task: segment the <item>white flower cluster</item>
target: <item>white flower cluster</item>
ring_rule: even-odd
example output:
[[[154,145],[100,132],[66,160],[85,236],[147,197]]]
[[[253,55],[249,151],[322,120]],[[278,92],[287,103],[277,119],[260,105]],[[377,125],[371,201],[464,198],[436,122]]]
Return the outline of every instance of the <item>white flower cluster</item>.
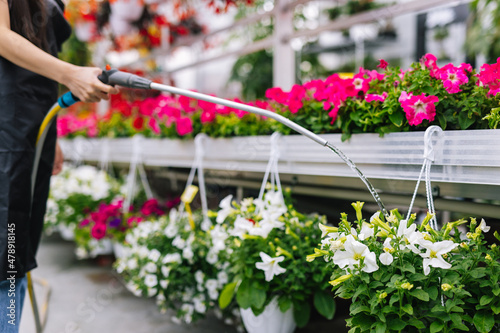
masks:
[[[191,230],[186,213],[180,214],[173,209],[168,217],[162,217],[154,221],[146,221],[141,223],[126,236],[126,242],[130,248],[127,255],[119,260],[116,265],[117,271],[122,274],[127,282],[127,288],[135,294],[151,297],[156,296],[157,305],[163,312],[170,308],[175,308],[176,313],[172,321],[190,323],[204,315],[208,309],[216,306],[220,292],[229,279],[227,272],[229,263],[220,262],[218,254],[225,249],[224,240],[228,237],[220,226],[213,228],[210,235],[201,230]]]
[[[398,220],[392,213],[388,218],[388,223],[382,221],[379,217],[379,212],[371,216],[370,223],[363,222],[359,231],[353,228],[348,232],[339,232],[338,228],[319,225],[323,232],[322,249],[329,252],[324,258],[331,261],[342,269],[359,270],[369,273],[379,270],[376,255],[364,242],[377,237],[384,237],[383,252],[379,255],[378,260],[382,265],[391,265],[397,255],[405,251],[410,251],[422,258],[423,271],[425,275],[429,275],[431,267],[447,269],[451,268],[452,264],[446,260],[447,254],[460,245],[452,240],[435,241],[431,233],[427,231],[419,231],[415,223],[408,224],[407,220]],[[489,229],[483,219],[479,228],[486,233]],[[378,226],[380,231],[376,236],[374,232],[374,226]]]
[[[243,214],[236,217],[233,227],[229,230],[229,234],[243,239],[245,235],[259,236],[265,239],[274,228],[283,228],[285,224],[279,220],[287,210],[286,206],[283,200],[282,194],[276,191],[268,191],[263,200],[248,198],[242,201],[240,210]],[[218,213],[216,223],[223,223],[229,214],[235,211],[231,204],[232,198],[232,194],[221,201],[220,206],[221,210]],[[259,217],[259,221],[254,221],[245,217],[244,214],[253,204]]]
[[[63,170],[59,175],[52,177],[50,190],[51,196],[55,201],[63,200],[76,193],[90,196],[93,200],[97,201],[106,198],[110,195],[110,191],[112,187],[110,176],[104,171],[89,165],[84,165],[77,167],[72,167],[65,164]]]

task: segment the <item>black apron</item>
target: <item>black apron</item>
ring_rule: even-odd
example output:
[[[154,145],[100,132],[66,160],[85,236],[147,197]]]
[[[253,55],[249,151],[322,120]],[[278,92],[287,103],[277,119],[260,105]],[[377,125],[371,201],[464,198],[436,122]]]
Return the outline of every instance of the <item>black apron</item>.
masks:
[[[0,56],[0,282],[12,276],[21,277],[37,266],[35,258],[42,232],[55,150],[55,145],[57,134],[55,121],[50,128],[42,153],[37,176],[33,200],[31,200],[31,175],[33,166],[36,138],[43,118],[57,99],[58,87],[56,82],[21,68]],[[70,36],[71,30],[63,15],[64,5],[60,0],[45,0],[47,13],[47,36],[49,52],[56,57],[62,44]]]

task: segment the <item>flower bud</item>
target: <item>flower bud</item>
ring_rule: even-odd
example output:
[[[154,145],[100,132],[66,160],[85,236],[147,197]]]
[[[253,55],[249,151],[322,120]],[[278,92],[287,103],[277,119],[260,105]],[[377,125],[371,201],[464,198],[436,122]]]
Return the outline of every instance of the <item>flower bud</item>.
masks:
[[[386,292],[383,292],[378,295],[378,299],[381,300],[385,299],[388,295]]]
[[[493,260],[490,254],[487,254],[485,257],[486,260],[491,261]]]
[[[414,285],[407,282],[406,282],[402,284],[401,283],[401,288],[407,290],[411,290],[414,286]]]
[[[346,281],[352,277],[352,274],[346,274],[348,275],[344,275],[336,279],[329,282],[329,284],[330,284],[335,287],[336,286]]]
[[[450,284],[444,283],[441,285],[441,289],[446,292],[447,291],[451,290],[453,288]]]

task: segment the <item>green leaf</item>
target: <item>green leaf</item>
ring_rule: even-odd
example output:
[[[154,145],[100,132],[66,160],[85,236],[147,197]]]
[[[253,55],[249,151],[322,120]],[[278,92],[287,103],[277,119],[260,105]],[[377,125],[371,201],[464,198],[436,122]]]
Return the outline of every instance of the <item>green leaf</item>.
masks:
[[[460,112],[459,115],[459,124],[461,129],[464,130],[471,126],[473,123],[474,125],[475,120],[473,117],[469,118],[468,114],[465,112]]]
[[[409,292],[410,295],[419,299],[420,300],[427,302],[429,301],[429,294],[425,291],[421,289],[414,289]]]
[[[483,295],[480,300],[480,305],[483,306],[489,304],[495,297],[492,295]]]
[[[413,315],[413,308],[411,304],[408,303],[402,306],[402,310],[410,315]]]
[[[389,118],[390,120],[395,126],[400,127],[401,127],[405,118],[405,114],[404,113],[400,111],[396,111],[389,115]]]
[[[240,283],[236,295],[236,299],[239,306],[244,309],[250,308],[252,304],[251,301],[251,293],[250,282],[247,278]]]
[[[387,328],[390,330],[399,331],[406,327],[407,323],[399,318],[396,318],[388,320],[388,323]]]
[[[429,295],[429,298],[432,300],[436,300],[438,296],[438,290],[436,286],[432,286],[428,288],[427,287],[426,291]]]
[[[481,333],[486,332],[490,332],[492,329],[495,323],[495,318],[491,314],[484,311],[479,311],[481,312],[476,312],[476,313],[473,318],[473,323],[477,330]]]
[[[410,325],[415,327],[420,330],[424,329],[425,327],[424,323],[422,321],[415,318],[411,318],[408,323]]]
[[[470,276],[475,279],[478,279],[484,277],[486,274],[485,268],[483,267],[479,267],[470,271]]]
[[[266,301],[266,293],[264,289],[263,290],[256,280],[252,285],[251,294],[251,305],[256,308],[262,308],[264,305]]]
[[[435,93],[434,89],[430,86],[426,86],[421,89],[422,91],[423,92],[429,95],[434,95]]]
[[[491,308],[494,314],[496,315],[500,314],[500,306],[498,306],[492,305]]]
[[[237,287],[237,282],[231,282],[233,283],[226,284],[219,297],[219,307],[222,309],[226,308],[231,302],[234,296],[236,285]]]
[[[385,333],[387,328],[387,325],[386,324],[382,322],[378,322],[375,327],[375,333]]]
[[[334,299],[331,294],[323,291],[317,291],[314,295],[314,305],[318,312],[326,318],[330,320],[332,319],[335,313],[336,308],[336,304]]]
[[[296,323],[298,327],[303,327],[308,323],[310,316],[310,314],[311,310],[309,302],[294,302],[293,315],[294,315],[295,323]]]
[[[435,321],[430,325],[430,333],[434,333],[441,332],[443,330],[444,326],[445,325],[441,322]]]
[[[355,304],[359,304],[353,308],[351,305],[351,307],[350,314],[353,316],[361,312],[370,312],[370,308],[367,306],[361,304],[363,303],[353,303],[353,305]]]
[[[292,303],[292,302],[289,297],[283,296],[285,297],[280,297],[278,300],[278,304],[281,312],[285,312],[291,307]]]

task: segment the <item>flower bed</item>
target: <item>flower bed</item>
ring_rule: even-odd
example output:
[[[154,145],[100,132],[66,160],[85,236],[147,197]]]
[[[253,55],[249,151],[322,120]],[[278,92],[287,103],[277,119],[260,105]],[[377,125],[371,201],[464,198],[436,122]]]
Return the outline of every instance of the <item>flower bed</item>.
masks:
[[[478,74],[466,63],[457,67],[451,64],[438,68],[434,55],[428,54],[405,71],[397,67],[390,68],[382,60],[380,66],[384,73],[362,69],[350,79],[335,74],[324,80],[314,80],[301,85],[294,85],[290,92],[285,92],[279,87],[269,89],[266,94],[269,100],[249,102],[248,104],[277,112],[316,133],[342,133],[343,140],[347,139],[354,133],[374,132],[383,135],[387,133],[423,130],[431,125],[438,125],[447,130],[497,128],[500,119],[497,94],[500,88],[500,77],[497,73],[500,65],[500,59],[494,64],[482,66]],[[201,132],[213,137],[245,136],[269,134],[275,131],[288,134],[292,131],[278,122],[238,110],[188,98],[162,95],[134,101],[133,94],[113,97],[109,113],[95,121],[84,123],[74,111],[60,118],[58,123],[59,135],[64,136],[86,135],[92,137],[125,137],[140,133],[147,137],[191,138]]]

